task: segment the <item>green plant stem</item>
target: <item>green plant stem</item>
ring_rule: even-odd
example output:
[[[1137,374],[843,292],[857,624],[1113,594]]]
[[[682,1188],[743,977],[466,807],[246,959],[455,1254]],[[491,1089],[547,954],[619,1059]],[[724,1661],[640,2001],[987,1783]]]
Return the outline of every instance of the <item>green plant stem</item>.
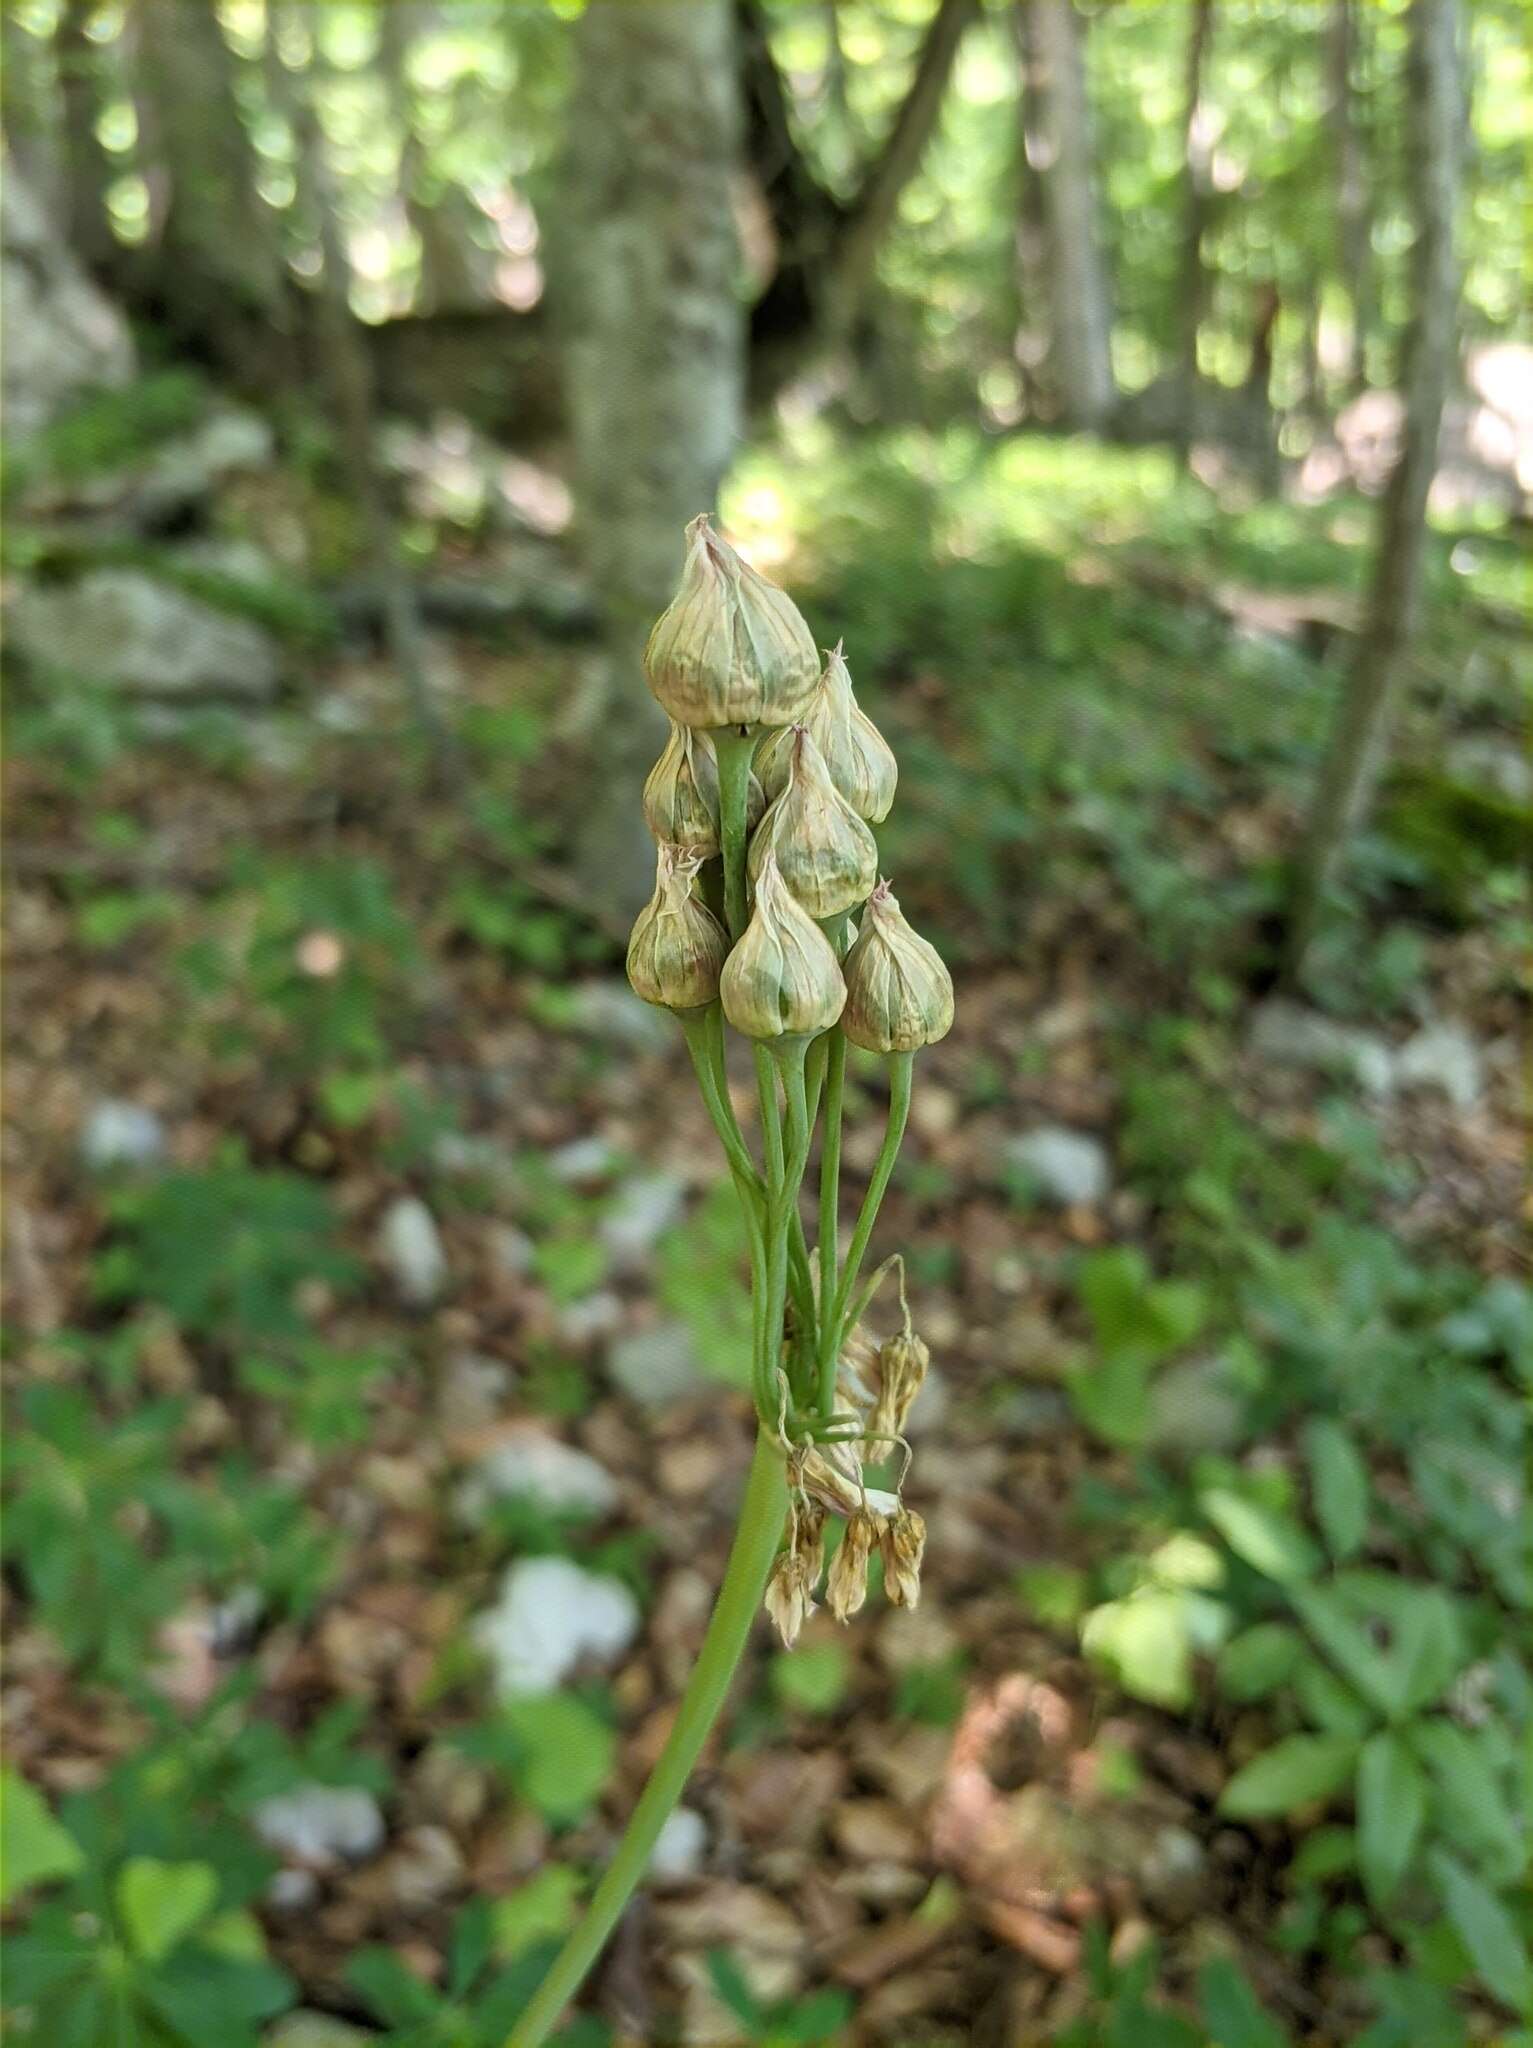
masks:
[[[592,1966],[646,1868],[663,1823],[675,1807],[719,1713],[748,1638],[782,1534],[787,1504],[781,1456],[764,1430],[758,1438],[731,1551],[704,1642],[681,1701],[671,1733],[587,1909],[505,2043],[505,2048],[540,2048]]]
[[[805,1082],[805,1044],[802,1040],[782,1046],[775,1055],[781,1072],[787,1115],[787,1134],[782,1176],[769,1211],[768,1242],[769,1258],[767,1322],[768,1343],[780,1347],[785,1304],[789,1249],[810,1142]],[[769,1383],[773,1387],[775,1413],[775,1373]],[[793,1388],[794,1399],[800,1398],[800,1389]]]
[[[818,1407],[823,1416],[829,1414],[833,1405],[839,1334],[832,1309],[836,1299],[839,1258],[839,1207],[841,1128],[847,1041],[839,1026],[832,1030],[826,1069],[819,1195],[819,1222],[820,1302]]]
[[[856,1224],[827,1328],[830,1338],[828,1348],[822,1338],[821,1361],[821,1395],[823,1400],[827,1374],[833,1395],[835,1364],[840,1352],[847,1306],[852,1296],[865,1252],[885,1193],[908,1119],[914,1054],[898,1053],[889,1055],[890,1096],[885,1135]]]
[[[722,1015],[717,1003],[702,1012],[683,1013],[680,1018],[703,1100],[737,1185],[749,1225],[753,1217],[759,1231],[764,1209],[765,1189],[740,1130],[722,1076]]]
[[[748,730],[730,727],[714,729],[711,735],[719,771],[721,839],[725,888],[726,916],[731,939],[738,939],[747,921],[746,857],[748,836],[747,820],[749,787],[755,739]]]

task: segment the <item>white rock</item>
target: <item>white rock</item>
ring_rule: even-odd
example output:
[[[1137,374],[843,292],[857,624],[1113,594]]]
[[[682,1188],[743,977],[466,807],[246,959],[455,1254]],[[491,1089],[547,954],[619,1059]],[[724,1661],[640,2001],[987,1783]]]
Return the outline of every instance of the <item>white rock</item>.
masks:
[[[122,313],[93,284],[12,157],[7,156],[0,186],[0,236],[4,243],[0,268],[0,360],[3,364],[3,407],[8,441],[14,446],[96,387],[126,385],[134,373],[134,349]]]
[[[399,1196],[388,1206],[379,1229],[379,1252],[402,1298],[412,1306],[427,1307],[439,1297],[448,1279],[447,1259],[436,1221],[424,1202],[413,1196]]]
[[[609,1665],[625,1651],[637,1634],[640,1618],[637,1603],[627,1587],[614,1578],[590,1573],[566,1557],[548,1555],[518,1560],[506,1572],[497,1604],[475,1619],[472,1637],[491,1660],[496,1693],[502,1699],[557,1690],[585,1659]]]
[[[582,981],[570,994],[570,1014],[575,1028],[638,1052],[667,1051],[677,1042],[677,1030],[669,1014],[640,1000],[623,979]]]
[[[300,2009],[284,2016],[262,2038],[262,2048],[366,2048],[366,2044],[378,2042],[378,2034],[331,2015],[307,2009]]]
[[[322,1865],[343,1861],[360,1861],[375,1853],[385,1838],[385,1818],[374,1796],[361,1787],[336,1787],[310,1782],[257,1804],[250,1819],[257,1835],[273,1851],[301,1862]]]
[[[615,1270],[623,1274],[643,1271],[658,1240],[679,1220],[684,1212],[688,1185],[676,1175],[658,1172],[637,1177],[622,1184],[614,1203],[598,1224],[598,1234],[607,1249]]]
[[[445,1367],[439,1391],[440,1412],[445,1425],[451,1430],[472,1430],[493,1422],[503,1410],[512,1385],[513,1376],[510,1368],[499,1360],[480,1353],[465,1351],[454,1354]]]
[[[1453,775],[1467,781],[1484,784],[1510,803],[1525,804],[1533,800],[1533,765],[1523,750],[1501,738],[1489,734],[1466,736],[1455,742],[1448,752],[1448,768]]]
[[[262,701],[276,693],[280,671],[275,642],[249,618],[231,615],[137,568],[114,567],[91,570],[68,585],[24,588],[8,609],[8,627],[15,649],[40,665],[93,677],[151,697],[204,695]]]
[[[491,1255],[498,1270],[508,1278],[521,1279],[531,1273],[535,1262],[536,1248],[533,1240],[527,1232],[510,1223],[498,1222],[489,1226],[488,1241]]]
[[[644,1407],[656,1407],[697,1394],[716,1385],[699,1364],[689,1327],[675,1318],[627,1335],[610,1345],[606,1360],[608,1378],[621,1390]]]
[[[1177,1361],[1159,1372],[1152,1383],[1149,1396],[1150,1418],[1149,1440],[1157,1448],[1185,1453],[1234,1449],[1247,1436],[1247,1406],[1225,1360],[1218,1355]]]
[[[702,1816],[689,1807],[679,1806],[673,1810],[662,1825],[649,1861],[648,1870],[651,1880],[661,1884],[684,1883],[697,1876],[702,1869],[708,1844],[707,1826]]]
[[[624,1312],[621,1299],[609,1290],[602,1290],[560,1307],[556,1317],[558,1332],[564,1342],[574,1348],[582,1348],[599,1340],[612,1337],[623,1324]]]
[[[553,1177],[566,1184],[597,1181],[609,1175],[616,1162],[616,1156],[610,1142],[597,1132],[565,1144],[547,1155],[545,1163]]]
[[[1279,998],[1262,1003],[1253,1016],[1249,1042],[1252,1053],[1272,1063],[1344,1075],[1375,1097],[1388,1096],[1395,1083],[1395,1054],[1387,1041],[1371,1033],[1339,1023],[1317,1012]]]
[[[93,1105],[81,1135],[81,1153],[86,1163],[95,1170],[106,1170],[118,1166],[145,1167],[158,1161],[165,1151],[165,1132],[161,1119],[152,1111],[140,1105],[110,1098]]]
[[[1482,1094],[1484,1081],[1482,1053],[1473,1037],[1458,1023],[1446,1021],[1424,1026],[1399,1049],[1395,1057],[1395,1079],[1402,1090],[1438,1090],[1460,1111],[1472,1110]]]
[[[1045,1126],[1009,1141],[1005,1149],[1008,1161],[1032,1177],[1048,1199],[1062,1206],[1097,1204],[1105,1198],[1111,1185],[1110,1159],[1102,1142],[1088,1134],[1059,1126]]]
[[[493,1499],[514,1498],[529,1500],[550,1511],[599,1516],[611,1511],[619,1497],[614,1477],[596,1459],[539,1429],[528,1427],[520,1430],[488,1451],[476,1464],[459,1491],[458,1508],[470,1517],[479,1516]]]
[[[274,1873],[264,1892],[265,1902],[271,1910],[289,1914],[308,1910],[319,1898],[320,1884],[314,1873],[306,1869],[285,1867]]]

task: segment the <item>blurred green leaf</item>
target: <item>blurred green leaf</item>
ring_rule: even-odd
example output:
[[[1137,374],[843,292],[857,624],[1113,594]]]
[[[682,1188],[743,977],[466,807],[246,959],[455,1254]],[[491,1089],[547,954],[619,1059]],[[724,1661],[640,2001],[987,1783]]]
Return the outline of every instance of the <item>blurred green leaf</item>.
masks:
[[[1235,1819],[1258,1819],[1288,1815],[1313,1802],[1328,1799],[1350,1779],[1358,1758],[1358,1744],[1345,1737],[1296,1734],[1285,1738],[1243,1767],[1226,1783],[1219,1800],[1220,1810]]]

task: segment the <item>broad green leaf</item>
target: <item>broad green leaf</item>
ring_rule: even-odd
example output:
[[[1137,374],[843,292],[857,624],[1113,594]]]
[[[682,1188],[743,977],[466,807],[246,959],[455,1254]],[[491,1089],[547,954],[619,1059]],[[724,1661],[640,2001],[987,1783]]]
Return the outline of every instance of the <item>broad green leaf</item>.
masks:
[[[1315,1801],[1328,1799],[1346,1783],[1354,1770],[1358,1753],[1357,1743],[1347,1737],[1298,1734],[1287,1737],[1243,1767],[1225,1786],[1219,1800],[1219,1809],[1234,1818],[1257,1819],[1290,1814]]]
[[[1318,1417],[1308,1425],[1305,1435],[1315,1513],[1331,1556],[1340,1563],[1355,1553],[1364,1540],[1369,1517],[1370,1489],[1367,1466],[1348,1433],[1334,1420]]]
[[[1301,1659],[1294,1672],[1292,1681],[1296,1698],[1306,1717],[1320,1732],[1348,1737],[1359,1742],[1374,1729],[1379,1717],[1376,1709],[1364,1701],[1316,1656],[1307,1653]]]
[[[1519,2015],[1533,2006],[1533,1967],[1522,1937],[1507,1908],[1458,1858],[1440,1847],[1430,1852],[1429,1869],[1450,1921],[1469,1954],[1482,1981],[1493,1995]]]
[[[574,1923],[581,1887],[580,1875],[570,1866],[556,1863],[544,1866],[529,1880],[495,1905],[493,1919],[495,1953],[503,1960],[510,1960],[544,1941],[561,1939]]]
[[[52,1814],[42,1794],[20,1774],[10,1770],[0,1773],[0,1906],[24,1890],[77,1874],[85,1860],[79,1846]]]
[[[1179,1591],[1146,1589],[1129,1597],[1097,1607],[1084,1620],[1080,1637],[1087,1654],[1106,1666],[1129,1693],[1152,1703],[1172,1708],[1186,1706],[1192,1695],[1191,1643],[1188,1622],[1188,1595]]]
[[[1314,1829],[1306,1834],[1289,1868],[1288,1877],[1294,1885],[1320,1884],[1332,1877],[1356,1869],[1358,1844],[1352,1829],[1332,1824]]]
[[[1408,1582],[1380,1572],[1352,1571],[1339,1573],[1327,1587],[1293,1587],[1289,1596],[1309,1632],[1344,1675],[1387,1718],[1394,1721],[1437,1698],[1461,1668],[1464,1656],[1462,1637],[1451,1600],[1441,1589]]]
[[[505,1703],[503,1714],[521,1752],[514,1773],[525,1796],[552,1822],[571,1822],[583,1816],[596,1801],[610,1777],[616,1750],[612,1727],[579,1698],[559,1693],[513,1699]]]
[[[1289,2036],[1264,2010],[1238,1966],[1227,1957],[1215,1957],[1204,1965],[1198,1975],[1200,2005],[1209,2048],[1287,2048]]]
[[[844,1697],[850,1677],[850,1656],[842,1643],[830,1642],[776,1655],[772,1662],[770,1675],[773,1691],[780,1702],[789,1707],[816,1714],[830,1713]]]
[[[1516,1795],[1501,1782],[1483,1736],[1436,1715],[1412,1725],[1407,1733],[1411,1746],[1425,1764],[1438,1790],[1438,1825],[1454,1839],[1473,1851],[1476,1863],[1493,1883],[1511,1883],[1522,1873],[1526,1855],[1518,1825]]]
[[[1227,1489],[1213,1488],[1200,1495],[1200,1506],[1238,1557],[1268,1577],[1286,1585],[1312,1578],[1322,1562],[1316,1546],[1295,1519]]]
[[[1169,1352],[1186,1346],[1197,1334],[1206,1319],[1208,1303],[1205,1291],[1194,1282],[1180,1280],[1166,1280],[1155,1284],[1149,1291],[1147,1303],[1159,1351]]]
[[[1303,1638],[1288,1624],[1274,1622],[1255,1624],[1227,1642],[1218,1659],[1217,1674],[1221,1689],[1234,1700],[1252,1701],[1265,1697],[1291,1677],[1304,1651]]]
[[[1093,1326],[1096,1342],[1105,1353],[1146,1341],[1144,1301],[1150,1281],[1149,1268],[1142,1254],[1133,1248],[1120,1246],[1088,1254],[1082,1259],[1077,1274],[1077,1290]]]
[[[166,1862],[149,1856],[129,1859],[118,1873],[114,1901],[130,1945],[143,1960],[153,1963],[165,1958],[209,1913],[218,1895],[218,1877],[211,1865],[200,1862]]]
[[[345,1977],[381,2021],[400,2032],[429,2023],[442,2007],[441,1996],[403,1963],[393,1951],[380,1945],[371,1945],[353,1953],[345,1964]]]
[[[1069,1376],[1066,1387],[1080,1420],[1103,1441],[1118,1448],[1132,1448],[1144,1443],[1150,1428],[1150,1361],[1144,1353],[1132,1348],[1108,1349]]]
[[[1356,1795],[1358,1860],[1364,1886],[1375,1908],[1383,1908],[1392,1897],[1411,1860],[1419,1840],[1427,1806],[1426,1777],[1401,1736],[1381,1731],[1365,1742],[1359,1757]]]

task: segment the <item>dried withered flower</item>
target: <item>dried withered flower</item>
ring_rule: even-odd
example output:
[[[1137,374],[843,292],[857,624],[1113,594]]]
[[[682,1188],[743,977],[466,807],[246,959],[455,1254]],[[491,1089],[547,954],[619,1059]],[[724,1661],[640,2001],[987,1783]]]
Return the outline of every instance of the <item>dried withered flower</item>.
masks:
[[[858,936],[843,965],[849,995],[841,1022],[849,1040],[867,1050],[884,1053],[908,1053],[941,1039],[951,1027],[955,1010],[951,977],[936,950],[909,927],[887,882],[881,882],[868,899]]]
[[[815,922],[789,892],[774,858],[767,856],[757,879],[754,908],[748,925],[725,962],[718,986],[727,1019],[744,1036],[760,1040],[817,1034],[837,1022],[846,996],[836,953]]]
[[[653,628],[645,651],[644,668],[652,692],[670,716],[687,727],[709,727],[789,724],[805,710],[819,680],[819,659],[812,635],[791,598],[756,572],[714,532],[705,514],[687,527],[687,553],[678,594]]]
[[[894,1514],[883,1519],[878,1538],[883,1567],[885,1592],[892,1606],[914,1609],[919,1603],[920,1571],[926,1537],[925,1525],[922,1516],[901,1505]]]
[[[826,1605],[836,1619],[845,1623],[865,1604],[867,1568],[874,1544],[879,1538],[881,1517],[860,1506],[848,1519],[840,1544],[831,1562],[826,1589]]]
[[[905,1330],[889,1339],[878,1349],[877,1396],[870,1415],[869,1430],[876,1435],[895,1436],[901,1434],[912,1405],[928,1371],[931,1357],[926,1343],[911,1330]]]
[[[627,954],[627,976],[636,993],[646,1002],[685,1013],[716,1001],[728,948],[727,935],[695,891],[700,858],[695,850],[663,844],[658,850],[656,884],[651,898],[634,923]]]
[[[893,803],[898,774],[896,758],[876,726],[857,705],[841,643],[829,654],[819,687],[802,719],[824,758],[831,781],[859,817],[872,824],[886,817]],[[776,798],[788,781],[791,745],[787,731],[772,734],[757,751],[757,770],[769,798]]]
[[[818,749],[804,727],[794,728],[788,782],[765,813],[751,843],[747,869],[754,882],[768,856],[774,856],[786,885],[813,919],[822,920],[854,907],[865,899],[877,878],[877,846],[869,829],[832,783]]]
[[[815,1611],[814,1593],[823,1572],[825,1511],[821,1506],[799,1502],[793,1508],[789,1543],[779,1554],[767,1586],[765,1606],[786,1648],[793,1649],[803,1624]]]

